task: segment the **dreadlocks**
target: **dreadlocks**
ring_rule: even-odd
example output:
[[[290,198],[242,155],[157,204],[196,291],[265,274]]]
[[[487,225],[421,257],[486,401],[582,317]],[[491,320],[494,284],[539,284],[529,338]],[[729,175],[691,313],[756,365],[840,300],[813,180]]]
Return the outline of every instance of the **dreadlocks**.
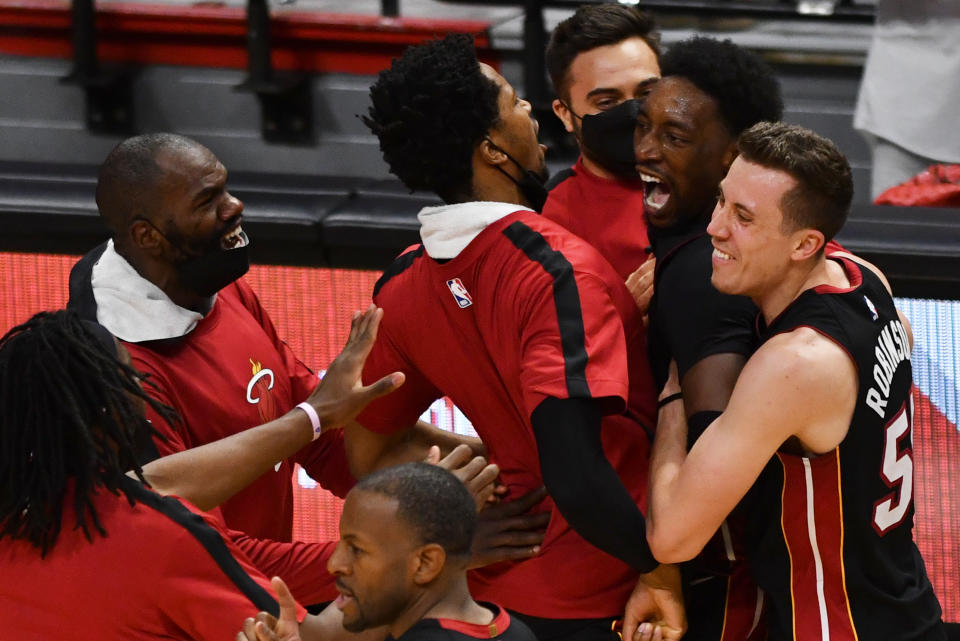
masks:
[[[82,320],[72,311],[41,312],[0,338],[0,536],[28,540],[46,555],[59,535],[68,486],[72,484],[76,524],[92,542],[92,528],[106,536],[93,505],[93,496],[101,486],[117,495],[122,490],[132,506],[132,495],[120,485],[128,469],[144,481],[137,459],[140,444],[154,432],[142,413],[143,401],[168,418],[172,411],[149,397],[139,386],[142,375],[118,360],[111,336],[98,325]]]

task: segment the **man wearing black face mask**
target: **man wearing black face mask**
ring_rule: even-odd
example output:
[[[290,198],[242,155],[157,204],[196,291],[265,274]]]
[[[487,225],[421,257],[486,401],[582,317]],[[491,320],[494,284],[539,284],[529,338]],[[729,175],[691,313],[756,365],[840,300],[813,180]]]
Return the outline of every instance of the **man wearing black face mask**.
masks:
[[[646,224],[641,213],[643,209],[642,185],[635,171],[632,143],[639,100],[648,86],[660,75],[658,63],[658,38],[651,18],[634,7],[613,3],[585,5],[555,28],[546,51],[547,65],[558,98],[553,103],[554,113],[576,137],[582,155],[573,167],[558,174],[550,182],[551,192],[542,214],[590,242],[607,258],[624,281],[649,258]]]
[[[346,447],[353,471],[359,476],[389,461],[395,443],[403,441],[404,427],[436,398],[446,395],[473,421],[513,498],[545,484],[550,496],[534,509],[550,513],[550,525],[538,554],[527,560],[482,569],[472,574],[471,589],[475,599],[495,599],[531,627],[539,639],[617,639],[610,624],[627,610],[626,638],[647,617],[666,626],[668,638],[677,638],[684,628],[682,608],[675,599],[675,569],[657,564],[647,553],[640,508],[645,499],[648,436],[643,426],[653,413],[653,387],[627,385],[647,372],[641,317],[622,280],[595,249],[560,226],[536,214],[529,179],[543,171],[544,147],[537,142],[538,125],[530,116],[530,106],[493,68],[478,63],[469,36],[453,36],[408,49],[373,85],[366,123],[378,137],[385,161],[409,189],[436,192],[447,204],[419,212],[421,244],[408,249],[384,272],[372,295],[385,314],[379,337],[364,370],[364,380],[377,378],[381,369],[403,370],[407,383],[387,402],[371,404],[346,431]],[[649,622],[638,638],[653,630]]]

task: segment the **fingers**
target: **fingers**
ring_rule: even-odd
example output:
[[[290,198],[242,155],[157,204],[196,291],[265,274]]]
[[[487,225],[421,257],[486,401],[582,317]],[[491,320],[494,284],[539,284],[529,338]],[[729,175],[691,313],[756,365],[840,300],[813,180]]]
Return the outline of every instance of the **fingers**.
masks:
[[[424,462],[429,464],[438,465],[440,458],[440,449],[438,445],[434,445],[429,448],[428,454],[424,460]]]
[[[284,623],[288,623],[292,622],[295,627],[297,624],[297,605],[295,600],[288,588],[281,578],[274,576],[271,580],[271,585],[277,595],[280,608],[279,622]]]
[[[278,636],[266,625],[263,622],[259,621],[255,623],[256,641],[279,641]]]
[[[403,384],[405,380],[405,375],[401,372],[395,372],[380,379],[362,390],[363,400],[363,406],[377,398],[393,392]]]
[[[545,487],[540,487],[512,501],[504,502],[494,506],[487,507],[481,514],[482,517],[488,512],[487,516],[503,518],[520,515],[526,512],[541,502],[546,497],[547,493]]]
[[[449,471],[452,471],[465,465],[472,457],[472,450],[467,444],[460,444],[455,448],[445,457],[438,461],[437,465]]]
[[[236,635],[236,641],[257,641],[257,638],[255,628],[255,620],[251,617],[249,617],[244,620],[241,632]]]

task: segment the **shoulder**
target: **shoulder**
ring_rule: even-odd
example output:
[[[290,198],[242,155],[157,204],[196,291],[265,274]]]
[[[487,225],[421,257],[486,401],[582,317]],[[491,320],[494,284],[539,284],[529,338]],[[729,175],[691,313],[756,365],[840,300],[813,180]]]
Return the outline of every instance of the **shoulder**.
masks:
[[[577,174],[573,167],[568,167],[554,174],[547,182],[545,186],[552,194],[554,190],[561,187],[568,187],[572,184],[571,179],[575,178]]]
[[[374,286],[373,293],[374,297],[378,296],[385,285],[410,269],[417,259],[424,255],[424,249],[423,245],[420,244],[407,247],[384,271],[382,275],[377,281]]]
[[[804,326],[771,337],[759,348],[749,360],[743,371],[746,380],[757,380],[775,392],[780,391],[788,398],[803,394],[808,400],[811,396],[829,398],[842,391],[843,382],[856,383],[856,367],[849,353],[833,339],[812,328]]]

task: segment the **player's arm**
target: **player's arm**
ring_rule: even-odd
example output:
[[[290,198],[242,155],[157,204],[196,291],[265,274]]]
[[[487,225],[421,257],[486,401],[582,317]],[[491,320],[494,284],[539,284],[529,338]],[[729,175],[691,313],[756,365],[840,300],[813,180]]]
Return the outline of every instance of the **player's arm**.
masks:
[[[590,398],[571,398],[563,399],[548,397],[538,405],[530,417],[538,449],[541,470],[546,488],[563,517],[588,542],[623,561],[642,574],[653,570],[658,564],[645,543],[645,523],[643,515],[607,458],[602,446],[600,401]]]
[[[143,467],[145,479],[160,494],[175,494],[206,510],[213,508],[247,486],[277,463],[312,441],[314,430],[311,419],[303,409],[294,409],[278,419],[205,445],[176,453],[151,462]],[[331,365],[326,377],[306,400],[319,416],[321,429],[334,429],[353,419],[370,401],[395,389],[403,382],[403,374],[393,373],[368,386],[361,385],[360,375],[366,358],[375,340],[382,311],[372,306],[365,313],[355,315],[347,344]]]
[[[678,562],[694,558],[743,496],[778,449],[792,436],[806,451],[824,453],[837,446],[846,432],[856,399],[856,370],[851,360],[838,345],[807,328],[769,339],[746,364],[737,382],[725,411],[711,424],[687,454],[687,426],[682,404],[674,401],[661,408],[652,456],[646,533],[653,554],[663,562]],[[669,383],[662,396],[676,390],[674,378],[673,389]]]

